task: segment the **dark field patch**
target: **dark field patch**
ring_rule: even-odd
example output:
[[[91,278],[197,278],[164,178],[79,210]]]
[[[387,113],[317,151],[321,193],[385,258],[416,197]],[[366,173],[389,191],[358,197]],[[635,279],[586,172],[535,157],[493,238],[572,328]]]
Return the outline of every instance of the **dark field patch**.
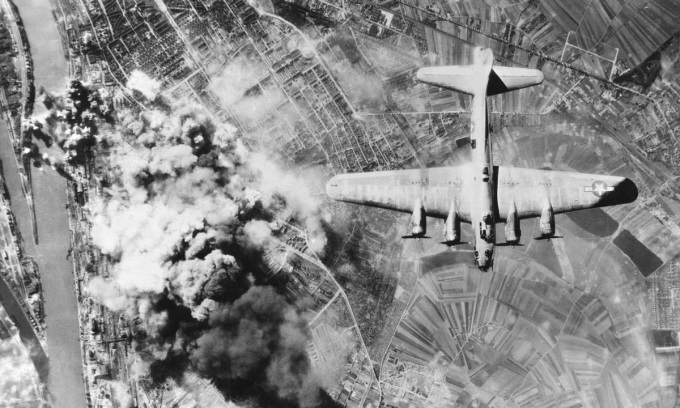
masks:
[[[456,146],[459,148],[464,146],[468,144],[470,144],[471,140],[470,137],[464,137],[456,139]]]
[[[646,89],[654,82],[661,70],[661,53],[658,50],[651,55],[642,63],[640,65],[613,79],[614,83],[628,86],[633,85],[639,85]]]
[[[588,232],[601,238],[610,236],[616,231],[619,225],[618,222],[611,217],[600,208],[592,209],[567,213],[567,217],[581,228]]]
[[[538,263],[546,267],[557,276],[561,278],[562,276],[562,272],[558,258],[551,240],[565,239],[563,238],[552,238],[549,240],[537,240],[531,244],[531,245],[528,255]]]
[[[633,262],[643,275],[644,277],[648,276],[663,264],[662,260],[636,238],[627,230],[624,230],[616,236],[613,242],[620,249],[627,255],[628,255]]]
[[[423,274],[427,273],[435,269],[450,265],[461,264],[461,263],[469,265],[473,268],[474,257],[472,252],[455,251],[447,250],[446,251],[433,255],[421,258],[421,269]]]

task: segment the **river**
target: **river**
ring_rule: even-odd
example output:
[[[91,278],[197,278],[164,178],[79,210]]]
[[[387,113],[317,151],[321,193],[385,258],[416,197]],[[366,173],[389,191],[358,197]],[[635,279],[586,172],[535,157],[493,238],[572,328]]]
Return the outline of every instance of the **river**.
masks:
[[[52,408],[83,408],[87,406],[83,378],[79,331],[78,313],[71,262],[65,258],[70,245],[70,230],[66,209],[65,180],[48,167],[44,171],[34,170],[32,181],[38,233],[38,246],[33,243],[30,216],[22,191],[15,160],[4,159],[3,164],[6,181],[11,197],[11,206],[23,238],[27,254],[34,257],[40,269],[45,302],[46,337],[49,360],[49,370],[47,381],[48,402]],[[56,23],[53,17],[49,0],[14,0],[25,26],[33,61],[36,90],[42,87],[52,92],[64,91],[68,78],[68,68]],[[39,113],[44,109],[36,103],[35,112]],[[8,155],[3,144],[3,158]]]

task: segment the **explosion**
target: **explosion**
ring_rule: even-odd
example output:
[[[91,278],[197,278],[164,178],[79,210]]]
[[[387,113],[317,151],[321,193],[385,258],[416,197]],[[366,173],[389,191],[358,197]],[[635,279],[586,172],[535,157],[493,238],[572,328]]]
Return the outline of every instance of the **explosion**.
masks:
[[[96,138],[99,124],[111,121],[112,107],[111,101],[105,102],[108,97],[106,90],[92,91],[85,87],[78,81],[73,80],[65,96],[53,96],[42,90],[41,94],[43,103],[47,109],[46,113],[38,117],[34,117],[25,123],[22,139],[23,148],[22,155],[26,167],[32,160],[35,167],[40,168],[43,163],[48,164],[65,177],[71,178],[64,170],[64,164],[82,164],[86,160],[87,154],[96,143]],[[41,140],[48,149],[55,144],[63,153],[63,158],[57,158],[47,153],[42,154],[34,139]]]
[[[195,104],[156,105],[145,111],[124,110],[112,116],[110,110],[98,111],[104,104],[100,95],[74,82],[67,98],[47,98],[49,113],[39,121],[40,138],[55,141],[65,152],[65,163],[75,165],[94,150],[106,150],[106,164],[113,176],[103,196],[92,197],[88,204],[93,242],[111,262],[110,278],[93,277],[86,290],[100,303],[141,322],[142,333],[134,339],[138,354],[147,362],[150,379],[159,384],[169,377],[178,378],[189,369],[213,380],[226,395],[238,401],[261,406],[320,406],[324,393],[311,374],[305,349],[309,335],[307,323],[276,289],[265,284],[261,250],[272,233],[269,224],[275,220],[293,218],[307,227],[310,248],[322,252],[326,241],[322,227],[325,216],[299,176],[282,170],[265,154],[248,151],[231,125],[215,121],[205,109]]]

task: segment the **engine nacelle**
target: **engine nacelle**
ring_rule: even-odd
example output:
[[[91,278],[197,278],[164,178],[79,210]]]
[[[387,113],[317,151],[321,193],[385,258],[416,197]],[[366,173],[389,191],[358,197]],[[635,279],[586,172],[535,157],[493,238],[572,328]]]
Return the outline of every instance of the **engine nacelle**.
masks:
[[[460,221],[458,217],[455,205],[455,202],[452,201],[450,209],[447,217],[445,223],[444,235],[446,244],[450,244],[452,245],[458,243],[460,239]]]
[[[555,225],[554,214],[552,206],[548,201],[542,210],[540,220],[540,232],[543,237],[552,237],[555,233]]]
[[[422,204],[421,200],[417,200],[415,204],[411,219],[411,233],[413,237],[423,237],[426,233],[427,229],[426,222],[426,216],[424,208]]]
[[[520,222],[517,210],[514,201],[511,204],[509,212],[506,221],[505,230],[506,242],[510,244],[515,244],[519,242],[521,235]]]

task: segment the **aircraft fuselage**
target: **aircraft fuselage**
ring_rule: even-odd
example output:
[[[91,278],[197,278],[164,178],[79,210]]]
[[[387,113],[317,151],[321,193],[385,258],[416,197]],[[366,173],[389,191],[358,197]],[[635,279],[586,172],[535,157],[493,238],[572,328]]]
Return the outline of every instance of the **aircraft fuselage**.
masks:
[[[486,100],[486,89],[483,94],[474,96],[472,102],[471,144],[472,148],[471,166],[473,170],[470,188],[474,191],[470,191],[472,197],[470,210],[471,222],[474,238],[475,261],[480,269],[485,270],[493,266],[493,255],[496,236],[494,214],[494,186],[492,148],[488,132],[488,124]]]
[[[470,183],[471,192],[470,209],[471,222],[474,238],[475,261],[481,270],[486,270],[493,266],[493,255],[496,236],[495,207],[492,147],[488,129],[487,94],[488,80],[493,61],[492,53],[482,53],[478,80],[472,98],[471,137],[471,155],[472,179]]]

